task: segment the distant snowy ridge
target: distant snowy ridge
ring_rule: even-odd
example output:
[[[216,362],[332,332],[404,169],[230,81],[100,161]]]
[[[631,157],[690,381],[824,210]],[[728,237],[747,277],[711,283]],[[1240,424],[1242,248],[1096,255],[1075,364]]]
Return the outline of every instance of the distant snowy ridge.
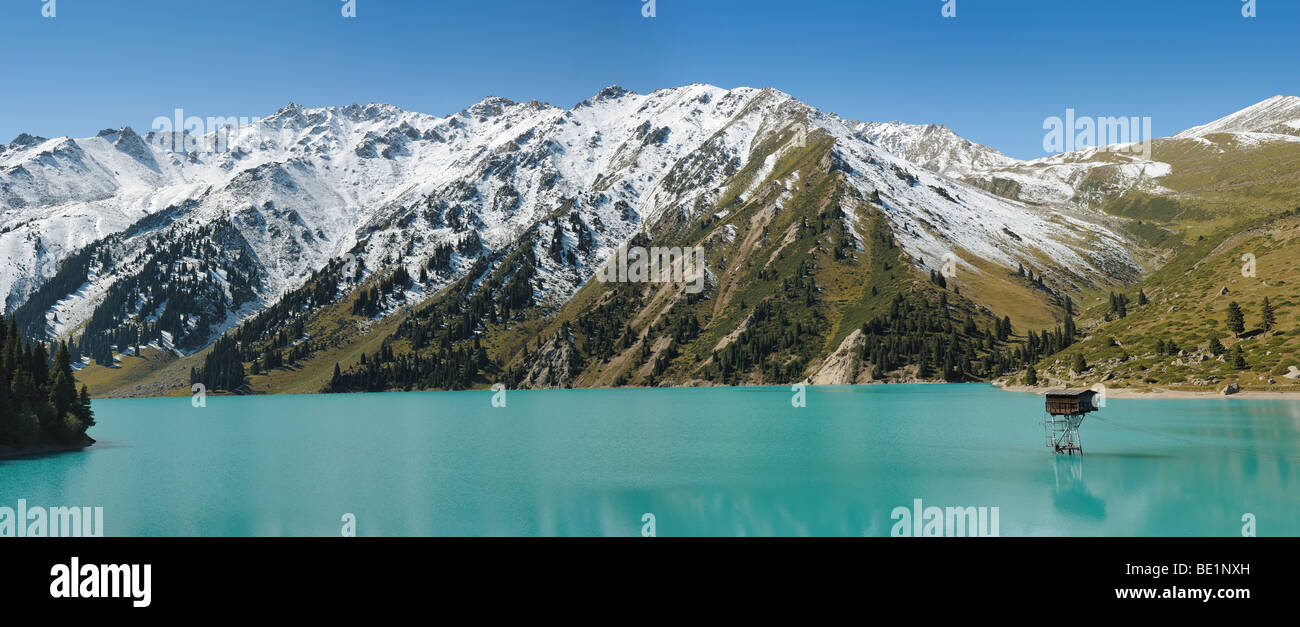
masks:
[[[1173,136],[1178,139],[1196,138],[1218,133],[1261,133],[1285,135],[1300,135],[1300,97],[1279,95],[1252,106],[1209,123],[1186,130]]]
[[[923,167],[954,178],[959,178],[976,172],[1012,166],[1021,162],[989,147],[977,144],[961,137],[947,127],[935,124],[920,125],[895,122],[886,123],[876,122],[863,123],[856,128],[860,136],[894,154]]]
[[[182,154],[158,149],[157,137],[119,128],[85,139],[20,137],[0,151],[0,290],[10,311],[46,282],[73,252],[113,235],[111,254],[120,264],[90,263],[86,283],[68,291],[48,311],[48,332],[66,336],[85,323],[117,282],[136,279],[147,268],[168,268],[189,285],[202,280],[231,301],[208,321],[186,316],[186,324],[218,333],[300,285],[331,261],[352,252],[368,274],[401,266],[416,276],[442,246],[457,248],[419,297],[461,277],[477,258],[533,238],[557,255],[538,255],[538,304],[562,305],[629,237],[665,215],[694,216],[713,212],[724,190],[740,172],[753,173],[744,195],[766,183],[780,157],[796,146],[785,138],[793,129],[830,135],[837,166],[863,199],[877,199],[905,251],[932,268],[950,253],[972,268],[977,257],[1012,269],[1023,260],[1048,259],[1041,270],[1064,281],[1092,285],[1139,273],[1123,238],[1086,210],[1018,203],[960,181],[990,171],[1012,176],[1027,164],[961,138],[946,127],[854,122],[820,111],[776,90],[692,85],[642,94],[612,86],[571,108],[490,97],[454,115],[436,117],[378,104],[310,109],[293,104],[232,134],[227,152]],[[1052,197],[1071,185],[1068,155],[1038,160],[1044,174],[1025,173],[1024,187],[1044,186]],[[236,298],[225,268],[257,278],[253,301]],[[167,312],[138,310],[137,300],[127,298],[118,319],[156,321]],[[201,238],[178,258],[158,258],[163,242]],[[1134,163],[1136,177],[1159,177],[1159,165]]]

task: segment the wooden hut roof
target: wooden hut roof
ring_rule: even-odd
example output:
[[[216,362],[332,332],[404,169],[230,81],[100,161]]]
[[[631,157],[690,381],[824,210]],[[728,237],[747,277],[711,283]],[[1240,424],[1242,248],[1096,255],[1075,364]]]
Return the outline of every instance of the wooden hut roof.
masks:
[[[1084,388],[1079,389],[1051,389],[1046,392],[1046,396],[1060,396],[1079,397],[1091,393],[1096,394],[1095,390]]]

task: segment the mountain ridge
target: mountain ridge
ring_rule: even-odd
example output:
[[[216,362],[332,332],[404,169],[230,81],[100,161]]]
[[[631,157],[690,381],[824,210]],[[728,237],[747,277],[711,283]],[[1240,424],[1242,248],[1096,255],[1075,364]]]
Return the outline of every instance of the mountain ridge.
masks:
[[[1231,132],[1244,133],[1250,132],[1295,135],[1300,133],[1300,97],[1281,95],[1276,95],[1266,100],[1204,125],[1194,127],[1174,135],[1173,138],[1182,139],[1205,136],[1210,134]]]
[[[490,96],[442,119],[378,104],[309,109],[293,103],[231,136],[231,152],[207,156],[152,151],[156,132],[142,137],[124,128],[81,141],[28,138],[0,149],[0,177],[43,158],[91,177],[81,189],[41,171],[53,187],[4,185],[11,213],[31,212],[32,194],[86,193],[78,202],[0,233],[0,246],[26,245],[33,252],[46,244],[29,237],[50,220],[74,226],[120,191],[131,201],[93,244],[44,259],[62,273],[38,283],[17,313],[30,331],[74,339],[79,356],[110,367],[152,351],[168,362],[208,353],[212,340],[294,299],[303,309],[274,323],[311,326],[330,303],[353,303],[351,338],[418,310],[472,275],[480,278],[463,293],[472,300],[485,279],[496,309],[506,312],[504,325],[538,326],[567,310],[613,251],[643,233],[654,239],[696,237],[707,224],[730,223],[705,243],[712,249],[787,209],[813,177],[838,176],[812,204],[840,206],[838,217],[815,212],[806,217],[826,225],[834,263],[866,247],[865,224],[884,222],[912,274],[935,273],[950,255],[973,314],[1013,313],[1033,326],[1062,322],[1065,297],[1131,284],[1145,273],[1135,255],[1142,245],[1130,222],[1084,202],[1023,203],[980,177],[1029,165],[963,139],[942,126],[859,123],[827,114],[775,89],[724,89],[698,83],[643,95],[612,85],[569,109]],[[1028,167],[1058,167],[1076,159],[1080,173],[1096,169],[1104,153],[1094,150],[1046,159]],[[270,342],[302,359],[326,349],[298,338]],[[826,141],[814,170],[780,165]],[[483,327],[448,342],[492,342],[496,332]],[[284,358],[243,353],[241,363],[265,367]],[[473,362],[508,369],[518,351]],[[90,175],[107,170],[96,157],[120,165],[116,178]],[[714,289],[719,289],[718,266],[730,263],[725,256],[710,260]],[[848,292],[844,302],[821,305],[832,319],[842,316]],[[139,191],[159,176],[167,183],[153,196]],[[821,329],[837,346],[849,329]],[[1140,186],[1122,182],[1104,197],[1116,197]],[[555,354],[580,355],[588,350],[553,346]],[[497,313],[474,324],[504,324]],[[1013,273],[1031,267],[1027,286]],[[799,357],[809,369],[816,354]],[[1142,172],[1162,166],[1134,163]],[[311,295],[291,296],[314,284]],[[742,211],[752,223],[734,223]]]

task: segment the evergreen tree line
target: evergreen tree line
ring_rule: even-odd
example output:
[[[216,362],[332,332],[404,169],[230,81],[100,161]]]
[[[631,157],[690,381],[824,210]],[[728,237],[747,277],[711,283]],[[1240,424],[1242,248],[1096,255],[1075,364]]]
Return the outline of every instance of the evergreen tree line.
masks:
[[[533,303],[535,270],[533,253],[536,237],[492,271],[492,258],[478,256],[470,270],[431,305],[412,313],[398,328],[392,339],[409,339],[413,353],[394,355],[390,346],[344,372],[336,365],[337,374],[322,390],[326,392],[372,391],[384,389],[461,389],[482,378],[481,371],[492,367],[477,339],[486,324],[516,319]],[[247,384],[247,376],[298,365],[323,347],[306,336],[305,324],[312,313],[340,300],[340,285],[359,284],[364,278],[364,267],[359,261],[350,276],[344,261],[337,260],[311,277],[307,283],[216,341],[201,368],[191,369],[191,383],[201,383],[213,390],[239,391]],[[398,258],[395,271],[359,293],[352,307],[352,315],[372,318],[395,301],[414,283],[404,263]],[[468,234],[453,248],[449,242],[436,247],[430,261],[421,267],[421,283],[429,281],[428,270],[449,270],[454,252],[477,254],[484,250],[476,234]]]
[[[334,260],[324,268],[314,273],[303,286],[288,293],[274,304],[223,335],[212,346],[201,368],[192,369],[190,375],[191,384],[200,383],[210,390],[237,391],[244,386],[247,372],[243,363],[253,362],[249,369],[256,374],[275,368],[296,364],[310,356],[318,347],[304,341],[306,318],[320,308],[335,303],[340,295],[340,284],[357,280],[355,276],[345,277],[347,268],[343,260]],[[292,346],[287,358],[281,351]]]
[[[1109,321],[1111,314],[1120,318],[1125,318],[1128,314],[1128,309],[1129,299],[1125,294],[1121,293],[1109,292],[1109,313],[1106,317]],[[1144,292],[1141,297],[1145,298]]]
[[[652,326],[646,338],[667,337],[669,342],[656,358],[651,370],[650,378],[645,384],[653,386],[667,370],[674,359],[678,357],[681,346],[695,340],[702,331],[699,321],[687,300],[682,300],[675,304],[661,321]],[[641,359],[642,363],[649,357],[648,352],[643,350]],[[644,349],[649,349],[649,343],[642,345]]]
[[[812,220],[807,217],[801,218],[799,230],[800,238],[809,232],[815,235],[830,234],[830,254],[835,261],[843,261],[851,259],[857,246],[857,242],[846,219],[843,206],[837,203],[829,203],[816,214]]]
[[[901,375],[905,368],[916,366],[915,376],[920,379],[940,378],[953,382],[974,380],[997,374],[1010,366],[1010,361],[1001,343],[1010,332],[1010,321],[995,321],[993,328],[980,329],[971,315],[967,314],[960,327],[952,320],[946,293],[939,292],[935,303],[931,301],[932,296],[924,293],[895,296],[885,314],[872,319],[861,327],[864,340],[858,356],[861,363],[871,365],[871,379],[882,380]]]
[[[92,271],[102,275],[114,268],[110,246],[117,241],[118,236],[112,236],[91,244],[72,254],[61,262],[54,276],[40,285],[14,312],[13,317],[24,337],[35,338],[45,338],[48,334],[47,314],[56,303],[79,290],[87,281]]]
[[[886,314],[874,319],[861,328],[865,338],[859,357],[863,363],[870,364],[872,379],[888,379],[906,367],[915,366],[917,379],[939,378],[952,382],[983,380],[1016,371],[1048,354],[1057,352],[1073,344],[1077,336],[1073,319],[1067,316],[1062,326],[1039,333],[1030,329],[1022,342],[1012,342],[1014,331],[1009,317],[995,320],[983,329],[968,312],[959,327],[952,318],[946,294],[940,293],[936,304],[924,294],[896,295]]]
[[[444,350],[459,342],[475,338],[489,324],[497,324],[520,319],[533,304],[536,270],[533,241],[508,256],[494,268],[491,259],[483,257],[478,258],[465,276],[447,288],[437,301],[414,312],[398,326],[395,336],[410,339],[413,350],[419,351],[428,346],[435,345]]]
[[[396,270],[381,280],[378,285],[362,291],[354,303],[352,311],[353,315],[368,318],[373,318],[387,308],[391,301],[395,302],[403,300],[405,291],[411,287],[413,283],[411,276],[404,266],[399,264]]]
[[[1044,281],[1044,277],[1040,274],[1036,276],[1032,268],[1028,268],[1022,263],[1018,265],[1016,276],[1026,279],[1030,284],[1038,288],[1047,289]]]
[[[534,304],[537,237],[536,230],[496,265],[491,257],[478,257],[466,275],[451,285],[431,304],[413,312],[399,325],[392,338],[409,342],[411,352],[396,354],[387,341],[383,349],[344,371],[337,363],[333,376],[323,389],[323,393],[425,389],[466,389],[496,370],[479,339],[489,325],[506,324],[522,320]]]
[[[819,326],[791,318],[786,308],[774,306],[770,301],[766,300],[756,305],[748,327],[732,342],[712,355],[713,361],[702,371],[705,379],[733,385],[739,383],[743,377],[757,370],[763,382],[786,382],[800,378],[807,362],[807,349],[820,345],[821,335]],[[788,358],[782,357],[794,353]]]
[[[1245,312],[1236,301],[1231,301],[1227,309],[1227,328],[1238,336],[1242,335],[1246,329]],[[1265,332],[1271,331],[1277,327],[1277,309],[1270,301],[1268,297],[1264,297],[1260,307],[1259,329]]]
[[[582,312],[575,318],[572,327],[576,335],[581,338],[577,345],[580,352],[592,361],[602,363],[614,355],[635,345],[640,335],[627,323],[635,314],[638,308],[639,286],[627,283],[614,283],[609,285],[609,294],[604,301],[592,308]],[[528,361],[526,354],[524,361]]]
[[[591,251],[595,241],[590,229],[581,218],[577,211],[572,211],[567,216],[567,231],[572,233],[574,244],[573,248],[566,246],[565,241],[566,230],[565,226],[558,217],[551,219],[553,228],[551,240],[546,253],[554,262],[571,266],[577,266],[577,254],[574,250],[586,253]]]
[[[344,372],[336,363],[331,379],[323,389],[322,393],[402,391],[425,389],[459,390],[471,388],[480,378],[480,371],[491,365],[485,350],[476,338],[472,341],[444,352],[410,353],[396,354],[390,345],[386,345],[368,357],[363,354],[359,364]]]
[[[78,394],[69,346],[63,342],[49,347],[40,342],[28,343],[22,339],[17,322],[11,319],[7,323],[0,315],[0,446],[22,449],[40,445],[75,445],[86,441],[86,431],[95,424],[88,390],[83,386]]]
[[[223,322],[231,311],[254,299],[262,284],[254,262],[244,246],[237,246],[232,253],[218,247],[213,241],[228,241],[239,234],[224,220],[195,233],[181,234],[172,231],[147,242],[138,260],[139,270],[113,283],[82,329],[82,334],[69,345],[74,360],[87,355],[102,365],[113,366],[113,352],[142,346],[168,338],[177,349],[192,350],[206,346],[211,338],[213,325]],[[72,281],[83,283],[89,280],[89,267],[78,266],[87,272]],[[101,273],[108,267],[106,250],[98,263]]]
[[[702,370],[705,379],[734,385],[755,371],[766,382],[784,382],[798,379],[809,360],[822,343],[822,336],[827,324],[818,307],[819,297],[814,278],[815,266],[804,259],[793,276],[783,279],[775,298],[763,300],[755,306],[746,328],[736,339],[719,351],[713,351],[711,363]]]

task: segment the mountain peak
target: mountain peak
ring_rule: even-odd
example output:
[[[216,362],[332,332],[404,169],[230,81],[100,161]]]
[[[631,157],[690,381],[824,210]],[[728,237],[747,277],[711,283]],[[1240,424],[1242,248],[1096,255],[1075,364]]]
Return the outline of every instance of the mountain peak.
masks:
[[[604,88],[597,93],[592,100],[596,102],[620,98],[627,95],[636,93],[626,89],[618,85],[611,85]]]
[[[1292,135],[1300,134],[1300,97],[1279,94],[1241,110],[1207,124],[1191,128],[1173,136],[1181,139],[1199,137],[1219,133],[1246,133],[1250,132]]]
[[[507,98],[495,96],[489,96],[462,111],[461,114],[466,117],[481,118],[491,118],[502,114],[505,109],[516,106],[518,103]]]
[[[46,141],[48,141],[48,139],[44,137],[31,135],[26,133],[21,133],[10,143],[10,147],[26,147],[36,145]]]
[[[268,121],[277,121],[281,122],[292,121],[301,121],[306,119],[307,109],[299,104],[291,101],[267,118]]]
[[[994,149],[972,142],[942,124],[908,124],[896,120],[888,123],[872,122],[863,123],[855,127],[859,136],[895,155],[922,166],[949,176],[958,177],[967,175],[974,171],[1005,167],[1015,164],[1017,160],[1007,156]]]

